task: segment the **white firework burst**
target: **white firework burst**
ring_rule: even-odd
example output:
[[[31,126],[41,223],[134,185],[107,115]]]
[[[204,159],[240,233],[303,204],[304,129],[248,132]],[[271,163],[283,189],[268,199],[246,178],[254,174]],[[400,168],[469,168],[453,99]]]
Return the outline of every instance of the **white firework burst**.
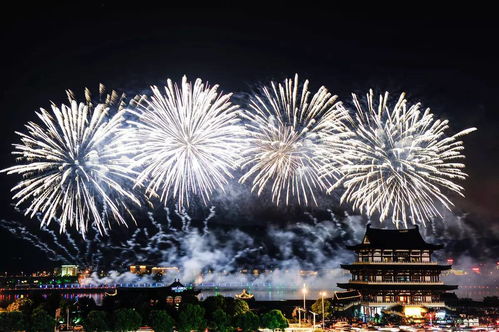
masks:
[[[123,211],[131,214],[127,205],[130,201],[136,204],[141,204],[130,189],[133,185],[133,177],[127,165],[127,151],[122,143],[119,132],[124,120],[124,96],[118,96],[113,90],[111,94],[104,95],[105,87],[101,85],[99,91],[104,100],[93,103],[89,89],[85,90],[86,102],[78,102],[71,91],[67,91],[70,104],[58,106],[52,103],[50,111],[42,108],[36,113],[41,123],[30,122],[26,125],[27,133],[16,132],[21,138],[21,144],[14,144],[15,149],[13,154],[17,156],[19,164],[1,171],[20,175],[24,178],[11,190],[15,192],[13,198],[18,206],[27,203],[25,214],[32,218],[37,216],[43,226],[54,220],[59,221],[61,233],[69,226],[73,226],[84,235],[89,224],[95,224],[102,233],[110,224],[109,216],[119,223],[126,223]],[[109,114],[112,106],[117,106],[116,114]]]
[[[381,222],[389,217],[398,227],[401,222],[406,226],[408,221],[424,224],[429,220],[440,215],[439,208],[440,203],[445,209],[451,209],[452,203],[447,194],[453,193],[463,196],[463,187],[457,184],[455,180],[463,180],[468,176],[463,170],[465,166],[460,160],[464,159],[463,144],[458,138],[477,129],[469,128],[451,136],[446,135],[446,131],[449,127],[448,121],[435,119],[429,108],[422,111],[419,103],[409,106],[403,93],[391,110],[388,104],[388,93],[381,95],[376,106],[372,90],[367,95],[367,110],[363,108],[357,96],[353,93],[353,101],[357,110],[353,125],[355,136],[349,143],[352,147],[352,152],[349,156],[351,163],[343,166],[345,191],[341,200],[352,203],[353,207],[368,215],[379,214]]]
[[[339,175],[339,168],[344,162],[345,141],[348,131],[345,124],[349,117],[348,112],[326,88],[322,87],[312,95],[308,88],[308,79],[300,87],[297,74],[293,79],[286,79],[283,84],[271,82],[270,86],[264,86],[250,98],[249,110],[244,113],[249,147],[244,153],[242,166],[247,170],[239,181],[244,182],[252,178],[252,188],[260,195],[266,187],[270,187],[273,201],[279,204],[282,199],[288,205],[291,197],[295,197],[298,202],[308,204],[310,199],[316,204],[316,191],[324,191],[334,185]],[[328,165],[329,172],[327,176],[323,176],[325,166]]]
[[[238,115],[239,107],[230,103],[231,94],[222,94],[217,91],[218,85],[212,87],[198,79],[192,85],[184,75],[180,87],[169,79],[162,92],[157,86],[151,87],[153,96],[142,98],[136,111],[131,112],[137,117],[137,121],[129,121],[136,128],[131,140],[137,151],[134,166],[139,168],[139,174],[136,180],[137,185],[144,185],[148,196],[158,196],[165,205],[169,199],[176,200],[179,207],[188,206],[192,196],[200,197],[205,205],[215,189],[223,190],[233,172],[237,168],[241,145],[241,135],[243,128],[239,123]]]

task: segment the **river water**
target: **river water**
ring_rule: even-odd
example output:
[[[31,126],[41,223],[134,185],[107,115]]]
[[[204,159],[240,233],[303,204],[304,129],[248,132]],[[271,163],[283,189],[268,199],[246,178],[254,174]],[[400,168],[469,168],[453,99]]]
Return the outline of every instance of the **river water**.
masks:
[[[256,301],[277,301],[286,300],[303,299],[303,294],[301,289],[291,290],[293,289],[271,289],[267,290],[250,290]],[[499,292],[499,288],[495,287],[487,288],[481,288],[477,286],[476,288],[472,287],[463,287],[457,292],[459,297],[466,297],[481,301],[484,296],[497,296]],[[242,291],[240,290],[214,289],[202,289],[198,297],[201,301],[210,296],[219,295],[229,297],[233,297]],[[76,292],[70,293],[61,292],[61,297],[68,299],[75,299],[78,297],[91,297],[96,301],[97,305],[101,305],[105,294],[104,292],[87,293],[89,292],[81,293]],[[22,296],[18,294],[0,294],[0,302],[10,302]],[[309,290],[305,298],[308,300],[318,299],[320,290]],[[330,291],[328,296],[332,296],[332,291]],[[42,296],[48,296],[49,293],[46,293]]]

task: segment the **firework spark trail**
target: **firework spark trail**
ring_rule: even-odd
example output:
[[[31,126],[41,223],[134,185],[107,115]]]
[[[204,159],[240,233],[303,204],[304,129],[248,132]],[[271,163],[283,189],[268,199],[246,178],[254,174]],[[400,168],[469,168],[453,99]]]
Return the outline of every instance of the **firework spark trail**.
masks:
[[[102,264],[87,265],[84,261],[68,261],[60,255],[58,260],[86,267],[92,267],[94,271],[114,269],[121,271],[129,265],[136,265],[138,258],[159,266],[176,266],[180,268],[180,275],[175,273],[164,275],[163,283],[167,283],[173,278],[180,278],[187,283],[203,279],[204,285],[249,284],[255,287],[264,287],[270,283],[274,287],[293,287],[304,282],[320,287],[327,287],[333,281],[340,281],[345,277],[338,264],[352,260],[351,253],[342,245],[360,242],[365,232],[365,219],[357,216],[337,216],[331,212],[331,218],[322,219],[308,218],[302,222],[285,226],[267,225],[263,236],[256,237],[239,229],[222,230],[211,227],[210,231],[206,236],[202,230],[204,222],[200,220],[195,220],[199,228],[193,226],[188,232],[183,232],[175,214],[173,216],[178,227],[174,232],[167,231],[152,233],[160,228],[155,225],[148,225],[150,237],[142,236],[145,232],[140,228],[132,243],[125,242],[116,244],[110,237],[102,237],[91,250],[99,252]],[[430,242],[445,243],[448,248],[461,248],[454,252],[444,252],[458,261],[471,261],[470,257],[481,257],[485,254],[492,259],[496,251],[494,245],[489,242],[477,241],[466,254],[455,254],[462,252],[462,246],[469,244],[473,237],[482,238],[491,231],[476,228],[465,219],[447,223],[435,223],[437,235],[428,228],[425,237],[430,236]],[[120,273],[111,271],[108,278],[100,278],[95,274],[86,283],[100,284],[132,283],[142,283],[157,282],[148,277],[139,277],[128,272]],[[259,276],[241,274],[240,269],[249,268],[272,270]],[[299,270],[317,270],[318,265],[322,269],[316,277],[300,276]],[[43,228],[37,241],[30,241],[34,246],[47,237],[49,246],[50,238]],[[0,221],[1,228],[20,230],[19,223],[13,222],[7,225]],[[85,247],[86,243],[78,237],[76,243]],[[51,249],[59,252],[60,248],[52,244]]]
[[[238,259],[245,256],[253,253],[262,251],[263,247],[261,245],[260,247],[254,248],[246,248],[239,251],[235,253],[231,259],[226,263],[224,269],[223,267],[222,271],[230,270],[234,268],[234,266]]]
[[[42,124],[29,122],[26,127],[28,134],[17,132],[21,139],[21,144],[14,144],[15,149],[13,153],[21,163],[1,171],[10,174],[19,174],[24,178],[11,190],[15,192],[13,198],[17,206],[28,203],[24,213],[32,218],[40,213],[42,226],[47,225],[54,219],[59,221],[61,233],[69,226],[75,226],[84,236],[89,223],[96,225],[100,232],[105,231],[110,221],[102,215],[111,214],[116,222],[126,224],[122,212],[126,211],[133,218],[127,205],[130,201],[140,206],[140,202],[124,184],[129,182],[133,184],[134,179],[127,165],[127,151],[119,133],[124,120],[124,97],[119,97],[114,91],[101,102],[93,103],[88,88],[85,92],[86,102],[77,102],[72,92],[68,91],[69,105],[63,104],[59,107],[52,103],[51,110],[41,109],[36,113]],[[117,106],[116,114],[109,115],[111,106]],[[104,87],[100,86],[100,94],[104,94]]]
[[[300,89],[297,74],[294,79],[286,79],[283,84],[271,82],[270,86],[264,86],[250,98],[249,110],[243,113],[248,139],[249,148],[244,151],[242,166],[246,173],[241,177],[240,182],[252,181],[252,189],[260,195],[266,187],[270,187],[273,201],[279,204],[282,198],[287,205],[291,197],[295,197],[300,202],[307,204],[310,198],[316,205],[316,191],[324,191],[334,185],[339,175],[338,167],[344,162],[343,154],[345,153],[344,139],[349,132],[344,124],[349,118],[348,112],[324,86],[311,96],[307,79]],[[330,165],[328,176],[320,176],[326,164]]]
[[[182,210],[176,210],[174,211],[176,215],[180,218],[182,225],[182,231],[187,232],[190,227],[191,221],[191,217],[190,217],[185,209],[180,209]]]
[[[72,249],[76,252],[76,256],[80,256],[81,254],[81,252],[74,239],[66,232],[65,235],[66,241],[70,244]]]
[[[148,212],[147,214],[150,221],[156,228],[158,232],[158,233],[162,233],[164,231],[162,223],[158,222],[154,219],[154,216],[152,212]]]
[[[51,230],[44,226],[40,227],[49,235],[54,243],[63,253],[69,260],[75,260],[75,256],[71,253],[70,253],[66,247],[60,244],[57,236],[54,231]],[[42,214],[38,213],[36,214],[36,218],[43,226],[43,223],[41,219],[41,215]]]
[[[50,236],[55,246],[60,249],[67,258],[68,261],[77,261],[77,258],[81,253],[77,246],[75,242],[67,232],[65,237],[69,245],[69,246],[61,244],[57,235],[53,230],[51,230],[45,226],[40,227],[44,232]],[[36,216],[37,220],[42,224],[41,217],[40,213],[37,213]],[[75,254],[71,253],[68,248],[74,249]]]
[[[164,207],[166,222],[167,222],[167,226],[168,230],[173,231],[175,231],[175,228],[173,228],[172,223],[172,221],[170,215],[170,211],[166,206]]]
[[[258,260],[264,259],[265,263],[260,262],[257,264],[267,264],[271,266],[279,266],[279,260],[269,257],[265,251],[265,247],[255,242],[252,236],[240,230],[233,230],[228,233],[224,232],[205,232],[205,225],[216,215],[213,206],[209,211],[208,216],[199,222],[200,229],[193,227],[184,231],[180,219],[185,215],[175,215],[179,220],[179,227],[174,231],[162,230],[155,219],[151,218],[151,228],[147,230],[142,227],[137,228],[130,236],[128,240],[122,243],[114,244],[110,237],[101,237],[96,231],[93,239],[73,241],[81,246],[81,255],[74,260],[64,258],[60,255],[56,258],[56,251],[64,253],[60,247],[63,243],[51,243],[56,240],[47,234],[49,241],[44,241],[54,249],[40,248],[45,251],[53,250],[54,260],[62,260],[85,267],[90,267],[95,271],[101,268],[110,268],[121,269],[126,266],[135,264],[142,259],[151,263],[169,266],[177,266],[185,270],[181,274],[187,278],[194,276],[201,271],[212,269],[220,272],[224,271],[233,272],[238,270],[239,260],[255,259],[254,254],[262,252]],[[308,227],[297,225],[289,232],[290,241],[295,241],[304,237],[312,248],[325,245],[326,239],[322,244],[316,239],[322,235],[336,236],[335,223],[325,227],[320,220],[315,226]],[[105,267],[100,264],[100,259],[105,259],[110,266]],[[9,225],[9,229],[19,229],[19,223]],[[289,267],[298,263],[294,261],[283,265]],[[323,234],[314,234],[316,229],[324,230]],[[40,237],[37,241],[30,241],[34,245],[42,241]],[[49,230],[41,229],[42,234],[46,234]],[[292,246],[288,241],[283,247]],[[329,246],[327,250],[337,250]],[[306,251],[316,252],[315,248]],[[147,232],[152,235],[146,237]],[[95,232],[89,232],[89,236]]]
[[[130,141],[137,149],[134,166],[141,170],[136,180],[138,185],[144,185],[146,194],[151,197],[158,196],[165,205],[170,198],[176,200],[179,208],[187,206],[193,196],[199,197],[206,204],[215,189],[223,190],[229,179],[233,177],[232,173],[238,166],[239,152],[241,148],[243,128],[239,123],[238,115],[239,107],[230,103],[231,94],[219,94],[217,85],[211,87],[198,78],[192,85],[184,75],[180,87],[168,79],[163,93],[157,86],[151,87],[153,96],[143,97],[139,103],[137,110],[129,111],[138,119],[128,121],[135,129]]]
[[[88,260],[89,264],[89,266],[94,267],[98,267],[99,263],[103,257],[101,252],[96,250],[92,250],[92,246],[102,242],[100,241],[105,239],[100,239],[100,234],[98,230],[95,226],[92,225],[91,227],[93,231],[94,235],[93,239],[89,239],[85,240],[85,244],[84,249],[85,254],[84,257]],[[71,237],[71,236],[67,233],[68,237],[72,238]]]
[[[78,255],[75,255],[69,252],[68,248],[64,245],[59,242],[59,239],[55,233],[55,232],[45,227],[44,226],[44,231],[51,236],[53,243],[67,256],[69,261],[77,261],[78,259]]]
[[[191,217],[185,212],[180,213],[176,210],[176,214],[182,222],[182,226],[180,231],[176,229],[169,229],[172,233],[166,233],[161,222],[156,221],[153,215],[150,215],[150,219],[151,223],[157,231],[153,236],[149,237],[148,243],[145,249],[147,252],[151,252],[158,251],[158,245],[166,241],[170,241],[181,238],[187,234],[189,234],[193,231],[190,226]],[[202,231],[203,236],[207,235],[209,231],[208,225],[209,221],[215,217],[216,215],[214,206],[210,207],[208,216],[204,218],[202,222],[203,226]],[[169,216],[169,209],[165,208],[168,222],[168,223],[172,224]],[[188,218],[189,222],[184,221]]]
[[[37,236],[18,223],[2,219],[0,222],[0,226],[8,231],[12,234],[26,241],[46,254],[48,259],[54,261],[58,261],[62,260],[67,261],[67,259],[60,254],[56,253],[56,251],[48,246],[48,245]]]
[[[341,198],[342,202],[352,203],[353,207],[370,216],[379,212],[381,222],[388,217],[398,226],[401,221],[407,228],[407,221],[424,224],[432,218],[442,216],[436,203],[440,203],[447,210],[453,205],[446,193],[450,192],[463,196],[463,188],[454,181],[463,180],[468,176],[463,170],[464,164],[457,161],[463,158],[463,142],[457,139],[477,129],[469,128],[451,136],[444,134],[449,127],[447,120],[435,120],[429,108],[422,112],[419,103],[408,107],[403,93],[391,110],[388,105],[388,93],[381,95],[376,106],[372,89],[367,95],[367,111],[363,108],[357,96],[353,93],[353,99],[357,112],[352,126],[356,136],[348,142],[352,147],[349,156],[352,162],[341,169],[345,174],[343,185],[346,189]]]
[[[203,220],[203,236],[206,236],[209,232],[208,224],[209,220],[210,220],[216,216],[215,212],[215,208],[216,207],[212,206],[209,211],[209,215]]]

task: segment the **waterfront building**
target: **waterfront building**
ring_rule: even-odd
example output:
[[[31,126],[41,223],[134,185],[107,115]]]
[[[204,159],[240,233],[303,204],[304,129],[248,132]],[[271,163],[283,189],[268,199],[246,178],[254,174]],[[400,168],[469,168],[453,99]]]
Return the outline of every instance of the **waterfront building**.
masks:
[[[457,289],[456,285],[447,285],[439,279],[442,271],[451,269],[451,265],[442,265],[432,260],[432,251],[443,249],[442,245],[431,244],[424,241],[417,226],[411,229],[396,230],[376,229],[368,225],[362,243],[346,247],[356,253],[355,263],[341,265],[342,268],[348,270],[351,274],[351,279],[345,283],[338,283],[338,287],[351,291],[357,291],[361,294],[359,315],[365,318],[374,317],[382,314],[382,311],[397,305],[402,305],[406,314],[417,317],[422,315],[428,308],[441,308],[446,306],[440,297],[447,291]]]
[[[130,268],[130,272],[136,274],[142,275],[143,274],[149,274],[158,275],[156,274],[164,275],[168,273],[178,273],[179,271],[178,267],[167,267],[148,265],[131,265]]]
[[[61,268],[60,276],[65,277],[65,276],[76,277],[78,274],[78,266],[76,265],[62,265]]]

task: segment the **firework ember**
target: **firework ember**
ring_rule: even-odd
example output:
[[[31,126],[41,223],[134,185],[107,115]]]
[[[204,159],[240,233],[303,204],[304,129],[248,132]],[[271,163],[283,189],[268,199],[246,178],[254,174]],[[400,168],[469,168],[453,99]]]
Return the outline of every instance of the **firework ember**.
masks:
[[[420,103],[408,106],[403,93],[391,110],[388,104],[388,92],[381,96],[377,105],[372,90],[367,96],[367,109],[363,108],[357,96],[353,93],[353,101],[357,110],[353,125],[354,137],[350,141],[352,151],[349,155],[351,162],[343,167],[345,192],[342,196],[342,201],[349,202],[356,208],[370,216],[376,213],[380,214],[380,221],[389,218],[397,224],[401,222],[406,225],[408,221],[425,224],[429,220],[440,215],[439,206],[449,209],[453,205],[448,196],[449,192],[463,196],[463,187],[457,184],[455,180],[463,180],[468,176],[463,170],[465,166],[460,160],[464,159],[462,152],[464,148],[460,137],[477,129],[469,128],[451,136],[446,135],[446,131],[449,127],[447,120],[436,120],[428,108],[422,112]]]
[[[252,181],[252,187],[259,195],[266,187],[270,187],[273,201],[279,204],[282,199],[288,205],[291,197],[296,197],[298,203],[308,204],[310,199],[316,203],[316,193],[335,185],[339,169],[343,162],[341,157],[344,151],[344,138],[347,133],[345,123],[348,118],[348,112],[324,86],[311,96],[307,80],[300,88],[297,74],[294,79],[286,79],[283,84],[272,82],[270,86],[264,86],[250,99],[249,110],[244,113],[250,146],[245,152],[243,166],[245,172],[240,182]],[[329,169],[328,176],[321,176],[327,164]]]
[[[217,85],[211,87],[198,78],[192,85],[184,75],[180,86],[168,80],[163,92],[157,86],[152,87],[152,96],[143,98],[139,104],[137,111],[131,111],[138,119],[129,123],[136,128],[132,138],[132,145],[137,150],[134,166],[140,169],[136,182],[140,185],[145,185],[147,196],[158,196],[164,204],[170,199],[175,200],[180,207],[187,206],[194,195],[200,197],[204,203],[208,202],[211,193],[216,189],[223,189],[237,167],[241,146],[241,135],[244,129],[239,123],[238,115],[239,109],[229,101],[231,94],[219,94]]]
[[[126,223],[124,211],[131,215],[127,203],[141,204],[130,189],[134,178],[128,167],[127,152],[119,135],[124,118],[124,96],[120,96],[114,92],[104,96],[104,88],[101,84],[100,91],[103,101],[93,102],[89,90],[85,90],[85,102],[78,102],[71,91],[68,91],[69,104],[59,106],[52,104],[50,110],[41,109],[36,113],[41,123],[30,122],[26,125],[27,133],[17,133],[21,138],[21,144],[14,144],[15,150],[13,154],[17,156],[20,164],[3,170],[9,174],[19,174],[24,178],[12,189],[15,193],[14,197],[17,206],[27,203],[25,214],[31,217],[38,216],[42,225],[48,224],[53,220],[59,221],[61,233],[69,226],[74,226],[84,235],[89,224],[95,224],[100,232],[105,231],[110,221],[110,217],[119,223]],[[110,111],[112,107],[117,109],[113,115]]]

